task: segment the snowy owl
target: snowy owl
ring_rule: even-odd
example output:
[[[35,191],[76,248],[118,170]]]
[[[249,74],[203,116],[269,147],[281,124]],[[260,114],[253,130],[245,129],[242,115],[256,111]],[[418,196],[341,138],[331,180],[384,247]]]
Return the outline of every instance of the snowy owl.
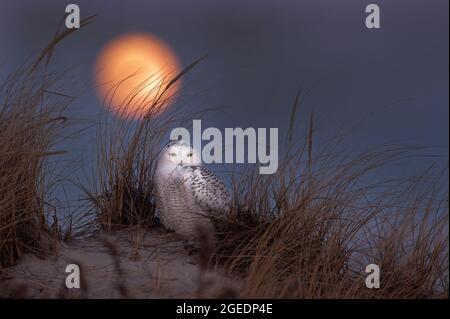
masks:
[[[158,161],[155,173],[156,196],[159,216],[161,222],[166,228],[174,231],[184,239],[189,240],[197,240],[199,227],[213,233],[214,229],[209,217],[213,214],[222,214],[228,211],[230,203],[230,197],[224,184],[210,171],[200,164],[198,156],[191,146],[181,141],[177,141],[167,144],[159,155]]]

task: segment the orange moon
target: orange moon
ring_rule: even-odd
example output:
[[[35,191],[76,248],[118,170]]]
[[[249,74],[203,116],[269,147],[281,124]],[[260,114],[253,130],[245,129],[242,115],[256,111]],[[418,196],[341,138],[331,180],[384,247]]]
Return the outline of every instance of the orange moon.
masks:
[[[174,98],[179,86],[178,82],[172,86],[161,96],[162,91],[166,86],[180,71],[180,65],[175,54],[167,44],[153,35],[145,33],[130,33],[115,38],[104,47],[97,57],[94,69],[94,77],[98,95],[109,110],[123,118],[139,119],[147,113],[158,114],[166,108]],[[160,95],[160,103],[154,103]]]

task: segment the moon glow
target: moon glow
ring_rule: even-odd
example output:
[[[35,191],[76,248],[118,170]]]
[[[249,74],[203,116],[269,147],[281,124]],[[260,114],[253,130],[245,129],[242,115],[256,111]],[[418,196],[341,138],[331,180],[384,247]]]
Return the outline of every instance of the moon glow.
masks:
[[[120,36],[114,39],[105,46],[97,57],[94,69],[94,77],[98,95],[108,109],[120,117],[138,119],[149,112],[151,107],[157,108],[152,110],[156,115],[169,105],[180,85],[174,85],[170,87],[160,100],[165,102],[154,105],[154,101],[162,92],[171,79],[180,72],[179,62],[174,52],[165,42],[150,34],[144,33],[132,33]]]

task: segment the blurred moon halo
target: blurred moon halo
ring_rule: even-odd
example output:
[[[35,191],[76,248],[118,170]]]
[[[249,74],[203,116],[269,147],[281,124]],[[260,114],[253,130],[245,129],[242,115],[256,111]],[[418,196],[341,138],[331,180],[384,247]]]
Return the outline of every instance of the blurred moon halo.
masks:
[[[104,47],[97,57],[94,69],[94,77],[98,95],[110,111],[123,118],[139,119],[147,113],[155,100],[174,76],[180,72],[179,62],[175,54],[167,44],[150,33],[128,33],[115,38]],[[158,114],[166,108],[173,99],[179,87],[177,83],[171,86],[160,100],[165,102],[153,106],[157,108],[150,111],[154,114]]]

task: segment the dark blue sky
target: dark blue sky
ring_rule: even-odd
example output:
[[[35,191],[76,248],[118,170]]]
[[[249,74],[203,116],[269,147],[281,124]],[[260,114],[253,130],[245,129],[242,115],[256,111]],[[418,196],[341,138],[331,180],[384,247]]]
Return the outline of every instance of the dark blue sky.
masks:
[[[315,110],[318,134],[326,138],[341,128],[361,123],[349,136],[347,142],[357,148],[374,145],[394,140],[433,147],[433,154],[448,155],[449,72],[448,19],[449,0],[342,0],[338,1],[330,0],[236,0],[218,1],[196,0],[153,0],[107,1],[85,0],[72,1],[50,0],[2,0],[0,7],[0,76],[2,77],[32,54],[38,52],[52,36],[68,3],[80,5],[82,18],[97,12],[99,16],[93,24],[71,36],[55,51],[55,68],[71,68],[70,74],[75,84],[68,92],[79,97],[72,107],[71,116],[75,119],[90,120],[101,111],[101,106],[95,95],[92,82],[92,66],[96,55],[104,44],[116,35],[131,31],[152,32],[172,46],[185,66],[195,59],[207,53],[208,57],[185,81],[182,92],[187,107],[196,110],[207,107],[223,106],[227,112],[219,117],[213,114],[203,118],[204,126],[229,127],[279,127],[282,132],[287,125],[293,98],[299,86],[306,90],[320,81],[304,100],[298,118],[298,137],[303,139],[309,111]],[[72,158],[83,158],[87,166],[92,158],[94,131],[88,130],[71,143],[70,148]],[[376,2],[381,8],[381,30],[369,30],[364,27],[365,5]],[[423,163],[412,163],[412,169],[419,169]],[[390,105],[376,111],[382,105]]]

